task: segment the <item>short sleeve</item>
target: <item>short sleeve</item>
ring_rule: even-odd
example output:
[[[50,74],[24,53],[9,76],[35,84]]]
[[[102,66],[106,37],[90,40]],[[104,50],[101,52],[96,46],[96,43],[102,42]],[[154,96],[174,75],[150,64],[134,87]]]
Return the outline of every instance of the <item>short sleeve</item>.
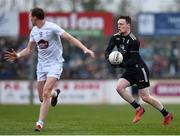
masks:
[[[32,35],[33,32],[31,30],[29,38],[29,42],[34,42],[35,41],[34,38],[33,33]]]
[[[60,36],[66,31],[59,26],[55,24],[54,23],[53,28],[54,33]]]

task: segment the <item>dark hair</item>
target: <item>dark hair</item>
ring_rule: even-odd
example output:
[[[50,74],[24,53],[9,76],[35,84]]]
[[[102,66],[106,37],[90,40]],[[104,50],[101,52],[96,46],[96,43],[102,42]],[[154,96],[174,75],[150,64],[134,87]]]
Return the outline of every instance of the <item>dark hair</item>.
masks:
[[[31,8],[31,13],[32,17],[36,17],[41,20],[43,20],[45,15],[44,16],[44,12],[43,9],[39,8],[33,8],[32,10]]]
[[[131,17],[129,16],[120,16],[119,19],[125,19],[128,24],[131,24]]]

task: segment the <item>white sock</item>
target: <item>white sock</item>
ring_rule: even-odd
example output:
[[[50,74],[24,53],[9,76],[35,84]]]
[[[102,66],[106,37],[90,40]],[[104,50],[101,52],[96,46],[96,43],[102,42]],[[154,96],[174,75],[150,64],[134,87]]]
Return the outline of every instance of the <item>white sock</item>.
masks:
[[[39,126],[43,127],[44,123],[42,120],[38,120],[36,123],[36,125],[41,125]]]
[[[57,93],[54,89],[51,93],[52,98],[53,97],[56,97],[57,95]]]

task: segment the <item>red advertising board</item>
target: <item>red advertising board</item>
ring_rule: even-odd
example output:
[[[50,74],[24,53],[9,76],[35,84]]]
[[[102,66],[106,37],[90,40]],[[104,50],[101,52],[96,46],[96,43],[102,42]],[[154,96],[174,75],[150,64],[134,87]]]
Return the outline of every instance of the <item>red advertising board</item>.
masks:
[[[107,35],[112,35],[113,29],[113,16],[111,13],[107,12],[89,12],[71,13],[72,12],[64,13],[58,12],[55,12],[51,13],[46,13],[46,20],[53,22],[65,29],[67,31],[75,35],[92,35],[97,36],[104,35],[109,36]],[[19,19],[20,23],[20,29],[19,31],[21,36],[26,36],[29,34],[29,30],[31,26],[29,23],[29,17],[28,12],[22,12],[24,13],[20,13]]]

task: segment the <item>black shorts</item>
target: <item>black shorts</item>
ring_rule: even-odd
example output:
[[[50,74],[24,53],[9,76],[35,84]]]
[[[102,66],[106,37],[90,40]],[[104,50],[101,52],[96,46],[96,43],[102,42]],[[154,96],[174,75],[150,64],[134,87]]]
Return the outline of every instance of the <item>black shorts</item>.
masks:
[[[138,89],[142,89],[150,86],[149,77],[149,71],[147,67],[148,66],[143,66],[145,67],[138,67],[130,68],[126,69],[126,70],[121,77],[122,78],[124,78],[129,81],[131,86],[135,84],[137,85]]]

